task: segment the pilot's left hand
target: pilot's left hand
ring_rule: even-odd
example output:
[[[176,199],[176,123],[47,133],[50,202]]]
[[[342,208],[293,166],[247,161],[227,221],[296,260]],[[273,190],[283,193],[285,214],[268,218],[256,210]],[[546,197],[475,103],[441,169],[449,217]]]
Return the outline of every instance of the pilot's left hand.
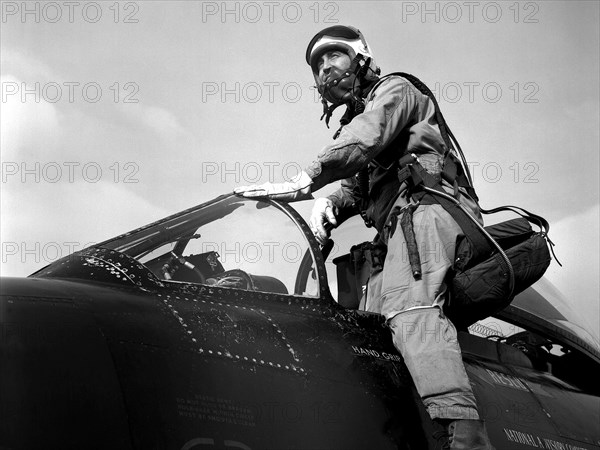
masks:
[[[312,180],[306,172],[302,171],[295,177],[291,181],[282,183],[266,183],[261,185],[241,186],[234,189],[234,193],[245,197],[254,198],[265,197],[276,200],[287,202],[294,202],[313,198],[311,191]]]

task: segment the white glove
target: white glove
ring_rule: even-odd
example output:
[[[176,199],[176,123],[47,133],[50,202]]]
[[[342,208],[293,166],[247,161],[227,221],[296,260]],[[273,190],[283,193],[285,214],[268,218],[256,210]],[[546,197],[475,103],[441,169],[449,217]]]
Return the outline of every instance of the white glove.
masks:
[[[337,213],[337,209],[333,204],[331,200],[327,198],[317,198],[313,206],[309,223],[309,225],[315,237],[320,244],[323,245],[327,242],[330,233],[330,229],[337,226],[337,221],[335,215]]]
[[[306,172],[302,171],[295,177],[291,181],[282,183],[266,183],[261,185],[241,186],[234,189],[235,194],[250,198],[259,197],[267,197],[271,199],[287,202],[299,201],[313,198],[311,191],[312,180]]]

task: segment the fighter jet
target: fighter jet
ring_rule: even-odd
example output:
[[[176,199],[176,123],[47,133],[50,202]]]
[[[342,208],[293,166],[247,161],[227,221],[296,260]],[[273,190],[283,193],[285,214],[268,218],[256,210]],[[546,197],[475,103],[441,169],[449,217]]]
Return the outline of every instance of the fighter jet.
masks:
[[[352,289],[338,263],[348,257],[340,244],[320,248],[302,217],[288,204],[226,195],[62,258],[25,278],[1,278],[0,402],[0,449],[254,449],[434,449],[433,427],[381,316],[356,309]],[[492,442],[498,450],[549,449],[600,449],[600,351],[596,339],[577,324],[564,297],[543,280],[518,296],[505,310],[458,333],[466,368]],[[430,332],[414,328],[405,332]]]

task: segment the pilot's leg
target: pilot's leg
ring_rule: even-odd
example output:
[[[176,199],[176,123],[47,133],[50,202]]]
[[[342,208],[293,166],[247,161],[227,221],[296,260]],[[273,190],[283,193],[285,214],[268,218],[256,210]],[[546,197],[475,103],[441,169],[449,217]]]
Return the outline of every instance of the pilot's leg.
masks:
[[[479,418],[476,402],[463,364],[455,327],[441,312],[446,290],[444,279],[454,257],[454,248],[457,235],[461,233],[460,228],[448,213],[439,205],[421,205],[413,213],[414,231],[421,261],[422,277],[418,279],[413,278],[403,232],[399,225],[388,239],[388,250],[379,284],[381,297],[371,305],[381,310],[388,320],[395,345],[402,355],[419,393],[432,419],[438,419],[447,425],[452,424],[449,430],[456,430],[456,421],[468,421],[469,426],[458,426],[462,430],[468,429],[474,440],[467,443],[451,437],[451,448],[491,449],[483,423]],[[473,446],[475,442],[483,442],[482,445]]]
[[[463,364],[455,328],[447,318],[443,317],[440,308],[436,307],[419,307],[398,314],[389,321],[395,345],[401,353],[418,391],[431,417],[445,419],[479,419],[476,401]]]

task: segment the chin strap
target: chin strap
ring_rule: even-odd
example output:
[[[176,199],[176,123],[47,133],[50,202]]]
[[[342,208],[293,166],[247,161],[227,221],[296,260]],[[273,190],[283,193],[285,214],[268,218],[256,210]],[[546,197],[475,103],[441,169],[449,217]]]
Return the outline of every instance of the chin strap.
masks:
[[[327,128],[329,128],[329,122],[333,113],[334,110],[338,107],[342,105],[344,103],[331,104],[330,106],[327,101],[321,96],[321,102],[323,106],[323,113],[319,120],[323,120],[324,117]]]

